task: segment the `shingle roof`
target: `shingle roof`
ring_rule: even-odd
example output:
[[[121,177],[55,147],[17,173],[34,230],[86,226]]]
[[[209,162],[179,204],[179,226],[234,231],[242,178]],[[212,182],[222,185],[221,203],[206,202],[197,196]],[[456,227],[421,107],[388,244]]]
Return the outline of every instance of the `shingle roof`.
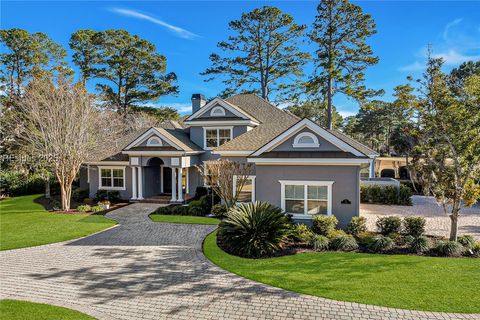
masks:
[[[113,141],[111,145],[106,148],[102,147],[97,150],[86,162],[111,161],[128,161],[128,155],[122,154],[121,151],[129,144],[136,139],[147,130],[145,128],[133,132],[124,136],[120,137],[117,141]]]
[[[328,131],[344,142],[348,144],[352,147],[365,154],[365,155],[372,156],[378,156],[379,154],[373,150],[359,142],[339,131],[334,129],[325,129]]]

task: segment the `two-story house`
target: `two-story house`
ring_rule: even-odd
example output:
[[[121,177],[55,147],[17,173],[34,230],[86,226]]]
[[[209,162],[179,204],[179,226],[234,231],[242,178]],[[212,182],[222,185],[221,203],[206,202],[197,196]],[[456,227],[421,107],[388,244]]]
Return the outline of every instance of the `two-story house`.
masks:
[[[150,128],[123,139],[119,151],[111,155],[98,155],[96,159],[89,161],[81,172],[81,185],[89,188],[90,196],[94,197],[98,189],[118,190],[122,198],[137,201],[161,195],[168,195],[169,202],[178,203],[193,195],[197,187],[205,184],[195,165],[211,159],[226,158],[236,161],[253,163],[249,181],[242,191],[241,201],[265,201],[280,207],[286,212],[293,214],[296,219],[308,219],[317,214],[335,215],[343,226],[359,212],[360,170],[371,167],[377,155],[374,151],[336,130],[328,130],[307,119],[301,119],[276,107],[254,94],[238,94],[227,99],[215,98],[207,103],[202,95],[195,93],[192,97],[192,114],[181,121],[167,121],[160,127]]]

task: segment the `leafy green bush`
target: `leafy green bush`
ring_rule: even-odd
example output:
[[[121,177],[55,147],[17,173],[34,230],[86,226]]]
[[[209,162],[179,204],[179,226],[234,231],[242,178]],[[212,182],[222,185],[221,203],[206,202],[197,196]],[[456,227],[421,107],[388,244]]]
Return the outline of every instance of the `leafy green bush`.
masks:
[[[0,194],[7,194],[11,196],[15,196],[31,194],[43,193],[45,190],[45,183],[43,178],[38,174],[24,173],[24,172],[9,170],[0,170]]]
[[[61,207],[61,202],[53,198],[52,197],[49,201],[49,206],[54,210],[59,210]]]
[[[288,240],[287,236],[290,229],[290,224],[287,218],[283,213],[281,209],[264,202],[257,202],[255,203],[242,204],[231,209],[226,219],[221,222],[219,226],[218,236],[221,246],[231,253],[240,256],[245,257],[256,258],[270,255],[278,251],[283,249]]]
[[[203,196],[205,196],[209,194],[208,188],[200,186],[196,188],[195,193],[194,199],[197,200],[201,198]]]
[[[72,190],[72,194],[71,197],[74,201],[78,203],[82,203],[84,200],[85,199],[89,197],[89,191],[88,189],[76,188]]]
[[[327,236],[330,240],[334,238],[340,236],[344,236],[348,234],[344,231],[340,229],[334,229],[333,231],[329,232]]]
[[[336,217],[332,215],[328,216],[324,215],[316,215],[313,219],[313,224],[312,229],[315,233],[320,235],[327,236],[332,232],[334,231],[336,226],[338,223],[338,221]]]
[[[366,246],[369,251],[378,253],[387,251],[393,247],[394,241],[389,237],[378,235],[373,237],[368,241]]]
[[[438,241],[435,247],[435,253],[440,256],[450,257],[455,256],[460,256],[462,253],[463,249],[461,244],[455,241],[445,240],[441,240],[439,241]]]
[[[93,213],[97,213],[102,211],[105,209],[102,206],[98,205],[94,206],[93,207],[92,205],[91,210]]]
[[[329,245],[329,240],[327,237],[320,235],[316,235],[313,240],[313,241],[312,245],[315,251],[324,251],[328,249]]]
[[[474,243],[470,250],[471,252],[472,257],[480,258],[480,241],[478,241]]]
[[[418,237],[424,234],[425,232],[425,228],[426,222],[425,218],[421,217],[406,217],[403,219],[403,223],[405,234],[410,235],[414,237]]]
[[[407,186],[401,185],[398,190],[396,186],[389,186],[371,185],[367,186],[363,185],[361,187],[360,201],[364,203],[393,204],[407,205],[411,205],[411,201],[412,191]]]
[[[412,193],[412,189],[411,189],[407,186],[401,184],[399,189],[398,196],[398,201],[397,203],[401,205],[412,205],[412,201],[411,199]]]
[[[95,197],[96,201],[100,201],[107,200],[111,202],[112,203],[116,203],[120,201],[120,195],[119,191],[113,190],[98,190]]]
[[[227,205],[217,204],[212,207],[211,212],[214,216],[218,218],[222,218],[226,216],[227,212]]]
[[[406,237],[408,237],[402,234],[398,233],[392,233],[387,236],[392,239],[395,245],[399,246],[403,246],[406,245],[407,241]]]
[[[470,235],[464,235],[459,237],[458,237],[457,241],[464,247],[468,249],[472,248],[475,243],[475,239]]]
[[[172,206],[172,214],[175,215],[189,215],[189,207],[187,206],[179,205],[176,205]]]
[[[346,228],[346,233],[354,235],[352,236],[356,236],[362,232],[364,232],[367,230],[366,223],[366,219],[367,218],[358,216],[359,217],[352,217],[351,221],[348,224]]]
[[[290,240],[296,244],[300,244],[305,245],[307,244],[310,245],[315,237],[315,235],[313,232],[307,225],[303,224],[294,224],[289,235]]]
[[[88,205],[81,205],[77,207],[77,210],[80,212],[85,213],[91,211],[91,206],[87,204]]]
[[[429,249],[429,242],[427,237],[423,235],[420,235],[416,237],[409,235],[411,236],[407,236],[407,245],[410,252],[420,254],[428,251]]]
[[[340,235],[330,240],[330,248],[334,250],[341,251],[352,251],[357,249],[358,245],[355,239],[352,235]]]
[[[157,214],[164,215],[171,215],[173,210],[172,206],[170,204],[169,206],[165,206],[159,207],[156,211]]]
[[[376,235],[376,233],[369,231],[363,231],[365,232],[360,232],[356,237],[356,239],[359,245],[364,246],[370,241],[370,239]]]
[[[388,185],[390,186],[386,186],[383,188],[381,198],[382,198],[381,203],[388,204],[397,204],[398,202],[398,190],[396,186],[394,186]]]
[[[184,207],[188,209],[188,215],[195,216],[205,216],[205,212],[204,212],[202,207],[194,206]]]
[[[401,229],[401,220],[399,217],[391,216],[386,216],[388,217],[383,217],[378,219],[376,223],[376,225],[379,231],[382,235],[388,235],[392,233],[400,233]]]

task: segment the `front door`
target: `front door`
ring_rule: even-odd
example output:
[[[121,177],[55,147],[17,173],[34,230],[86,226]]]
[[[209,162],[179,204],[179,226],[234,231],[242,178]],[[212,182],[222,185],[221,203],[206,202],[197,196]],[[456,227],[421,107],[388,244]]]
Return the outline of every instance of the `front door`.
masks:
[[[169,167],[163,167],[163,179],[164,189],[164,193],[171,193],[172,191],[172,169]]]

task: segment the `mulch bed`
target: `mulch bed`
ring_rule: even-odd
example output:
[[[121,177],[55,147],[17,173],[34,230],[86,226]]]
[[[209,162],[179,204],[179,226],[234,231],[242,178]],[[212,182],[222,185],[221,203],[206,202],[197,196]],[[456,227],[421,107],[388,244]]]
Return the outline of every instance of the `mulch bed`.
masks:
[[[110,205],[109,209],[104,210],[99,212],[80,212],[76,209],[72,209],[68,211],[56,210],[49,210],[50,212],[58,214],[77,214],[86,215],[84,214],[93,215],[104,215],[109,212],[116,209],[129,205],[129,203],[119,203],[111,205]]]

